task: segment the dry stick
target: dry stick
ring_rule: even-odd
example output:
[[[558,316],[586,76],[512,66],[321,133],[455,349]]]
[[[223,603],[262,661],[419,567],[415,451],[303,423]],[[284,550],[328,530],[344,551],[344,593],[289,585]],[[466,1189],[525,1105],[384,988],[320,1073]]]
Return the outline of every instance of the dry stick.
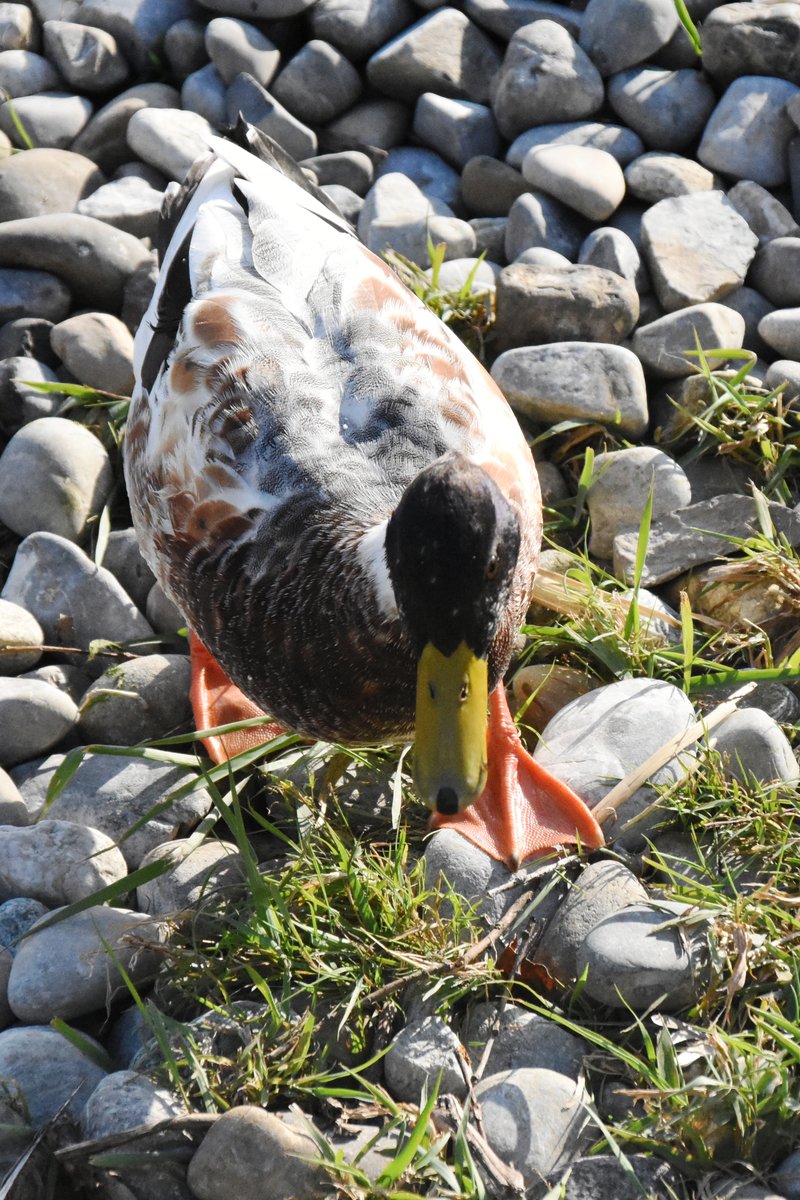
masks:
[[[661,767],[671,760],[676,754],[692,745],[735,712],[740,701],[757,687],[755,683],[748,683],[738,690],[726,701],[719,705],[705,717],[698,720],[682,733],[676,736],[661,747],[642,764],[622,779],[591,811],[599,824],[603,823]]]

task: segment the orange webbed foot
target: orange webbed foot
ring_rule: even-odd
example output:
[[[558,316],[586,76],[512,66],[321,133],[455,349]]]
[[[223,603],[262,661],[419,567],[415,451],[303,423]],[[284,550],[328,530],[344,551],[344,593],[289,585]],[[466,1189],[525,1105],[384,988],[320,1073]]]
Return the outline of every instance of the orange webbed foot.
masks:
[[[190,633],[190,649],[192,673],[190,697],[197,729],[208,729],[266,715],[257,705],[246,697],[230,679],[196,635]],[[284,728],[272,721],[259,726],[211,736],[201,739],[213,762],[219,764],[244,751],[256,748],[285,732]]]
[[[432,828],[453,828],[492,857],[503,862],[513,871],[527,859],[557,846],[579,843],[587,848],[598,848],[604,844],[603,834],[590,810],[574,792],[539,765],[522,745],[509,710],[503,683],[496,687],[489,700],[490,712],[487,739],[488,775],[485,789],[471,806],[454,815],[433,815]]]

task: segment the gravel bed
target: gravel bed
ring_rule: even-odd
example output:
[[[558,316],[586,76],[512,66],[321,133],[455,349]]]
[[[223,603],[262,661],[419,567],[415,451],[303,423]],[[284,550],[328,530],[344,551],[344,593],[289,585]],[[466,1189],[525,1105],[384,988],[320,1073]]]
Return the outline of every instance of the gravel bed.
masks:
[[[652,487],[653,519],[642,585],[652,590],[654,645],[675,640],[674,604],[691,568],[694,609],[724,622],[768,620],[781,606],[775,591],[727,587],[717,574],[721,537],[746,537],[763,519],[745,467],[682,467],[654,433],[673,413],[665,396],[700,407],[709,394],[686,351],[752,351],[751,384],[800,395],[800,5],[686,0],[703,38],[698,58],[670,0],[589,0],[584,8],[540,0],[465,0],[457,6],[398,0],[38,0],[0,7],[0,286],[0,1081],[10,1088],[0,1123],[40,1129],[58,1116],[61,1146],[188,1117],[179,1096],[151,1079],[152,1051],[125,981],[147,994],[177,914],[200,919],[212,893],[242,894],[246,870],[234,844],[190,837],[213,803],[199,771],[141,758],[88,754],[50,806],[47,787],[77,745],[128,746],[191,729],[184,623],[139,555],[121,492],[118,450],[103,411],[65,404],[72,385],[131,395],[133,339],[158,273],[154,245],[163,193],[240,113],[282,145],[336,201],[372,250],[394,249],[425,269],[429,237],[446,245],[442,279],[459,288],[484,256],[473,286],[493,290],[497,313],[488,367],[529,428],[593,421],[627,444],[596,456],[588,490],[592,556],[624,583],[635,582],[639,520]],[[476,1093],[489,1146],[537,1198],[571,1166],[566,1200],[638,1194],[614,1156],[593,1155],[585,1069],[590,1046],[523,1007],[484,1005],[450,1021],[410,1002],[382,1066],[382,1081],[394,1100],[415,1103],[442,1071],[441,1091],[465,1100],[464,1053],[476,1064],[492,1041]],[[639,876],[645,840],[671,845],[652,808],[655,786],[685,779],[694,761],[685,751],[670,758],[619,809],[613,842],[620,858],[590,861],[544,903],[537,964],[565,987],[583,978],[583,1001],[615,1011],[679,1016],[699,999],[707,982],[707,918],[663,903]],[[211,1200],[257,1196],[302,1200],[330,1192],[309,1127],[293,1112],[243,1104],[152,1144],[175,1151],[172,1167],[95,1173],[93,1195]],[[670,683],[639,677],[564,695],[546,723],[534,757],[593,804],[699,716],[686,694]],[[799,787],[798,756],[785,732],[800,716],[797,692],[779,683],[761,689],[714,731],[726,778]],[[478,904],[486,924],[503,919],[535,865],[504,890],[508,872],[461,837],[440,831],[425,848],[425,872]],[[58,910],[165,858],[171,870],[116,901],[47,924]],[[633,1153],[629,1163],[648,1195],[695,1194],[668,1164]],[[798,1149],[776,1166],[772,1192],[749,1183],[725,1196],[798,1200]],[[572,490],[541,444],[536,450],[545,497],[557,501]],[[772,501],[768,515],[791,546],[800,546],[800,511]],[[360,1162],[376,1179],[390,1153],[379,1140]],[[351,1160],[375,1132],[332,1141]],[[80,1024],[82,1045],[50,1025],[57,1018]],[[26,1167],[35,1197],[41,1160]]]

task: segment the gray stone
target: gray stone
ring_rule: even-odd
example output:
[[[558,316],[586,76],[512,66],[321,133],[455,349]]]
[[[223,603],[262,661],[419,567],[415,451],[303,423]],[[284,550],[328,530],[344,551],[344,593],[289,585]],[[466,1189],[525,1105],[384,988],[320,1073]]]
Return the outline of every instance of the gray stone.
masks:
[[[730,539],[747,538],[760,529],[755,503],[751,497],[740,495],[718,495],[711,499],[695,503],[677,513],[661,518],[651,526],[647,555],[641,581],[647,588],[672,578],[695,565],[709,562],[730,551]],[[614,541],[614,573],[619,579],[633,580],[636,554],[636,535],[621,534]],[[800,544],[800,515],[778,503],[769,503],[770,516],[778,531],[786,536],[792,544]]]
[[[564,1188],[563,1200],[606,1200],[607,1196],[619,1200],[641,1200],[642,1196],[657,1198],[681,1194],[681,1180],[675,1168],[649,1154],[625,1153],[625,1167],[613,1154],[600,1154],[574,1160],[570,1165],[570,1173]],[[629,1115],[629,1110],[620,1119],[611,1121],[616,1124]]]
[[[238,1200],[262,1200],[264,1179],[269,1179],[270,1200],[316,1200],[329,1186],[329,1176],[323,1169],[306,1160],[319,1158],[319,1150],[313,1138],[306,1132],[292,1127],[277,1114],[253,1105],[242,1105],[230,1109],[215,1121],[189,1163],[187,1179],[193,1194],[199,1200],[228,1200],[234,1194]]]
[[[294,16],[310,7],[314,0],[204,0],[204,8],[223,13],[227,16],[244,17],[255,19],[285,18]]]
[[[667,45],[678,27],[677,9],[669,0],[589,0],[581,27],[580,43],[602,75],[610,75],[648,60],[659,50]],[[620,36],[623,29],[626,36]]]
[[[206,119],[197,113],[168,108],[151,109],[138,107],[129,118],[127,124],[127,142],[131,150],[146,162],[160,170],[169,179],[181,181],[195,160],[209,152],[209,139],[217,133]]]
[[[519,171],[491,156],[477,155],[464,165],[461,176],[461,191],[464,205],[470,213],[483,217],[505,217],[516,199],[530,189]]]
[[[390,149],[383,161],[376,165],[376,180],[388,174],[403,174],[433,201],[439,200],[449,207],[446,215],[454,215],[450,210],[461,204],[459,173],[445,162],[439,153],[427,148],[412,146],[398,146]]]
[[[653,67],[636,67],[616,74],[608,81],[607,96],[613,111],[653,149],[680,150],[693,144],[703,130],[716,102],[715,94],[706,79],[694,69],[671,70]]]
[[[0,426],[8,435],[17,432],[22,426],[39,418],[54,416],[64,403],[66,397],[60,392],[43,392],[34,386],[38,381],[49,384],[58,383],[58,377],[49,367],[33,358],[19,357],[10,357],[0,362]],[[48,332],[53,326],[48,322]]]
[[[0,106],[0,129],[19,149],[26,149],[29,140],[36,148],[70,149],[92,115],[92,104],[88,98],[65,92],[47,91],[9,101]],[[20,132],[20,126],[26,131],[27,141]]]
[[[519,894],[519,890],[503,888],[509,881],[508,869],[504,864],[492,858],[472,843],[453,830],[445,828],[434,832],[427,842],[424,854],[425,881],[427,887],[435,890],[440,882],[444,882],[445,892],[452,890],[472,905],[483,922],[489,925],[496,923]],[[438,903],[447,914],[452,910],[446,898]],[[522,872],[518,872],[524,883],[524,866]]]
[[[15,433],[0,457],[4,486],[0,494],[0,520],[21,537],[45,530],[77,542],[85,535],[88,521],[99,513],[109,494],[113,481],[109,456],[99,439],[89,430],[75,422],[61,417],[47,417],[30,422]]]
[[[728,3],[712,8],[703,21],[703,67],[720,82],[726,83],[741,75],[774,75],[800,85],[800,62],[797,51],[800,28],[800,17],[792,4],[774,4],[757,0],[751,3]]]
[[[153,862],[167,860],[172,862],[170,869],[164,874],[141,885],[137,890],[137,903],[140,910],[154,916],[178,916],[189,914],[194,924],[203,907],[219,905],[221,899],[243,894],[246,887],[246,870],[244,861],[235,844],[216,840],[207,840],[198,845],[190,838],[170,841],[158,845],[145,856],[140,865],[146,866]]]
[[[187,16],[172,23],[164,35],[163,52],[175,76],[182,79],[203,67],[208,60],[205,42],[206,24]]]
[[[1,596],[28,609],[41,624],[48,644],[88,649],[92,641],[98,639],[111,642],[146,641],[152,639],[153,630],[111,573],[95,565],[82,550],[64,538],[50,533],[33,533],[20,544]],[[100,674],[110,664],[102,651],[88,661],[85,653],[75,656],[79,663],[85,663],[93,673]]]
[[[643,678],[623,680],[592,691],[571,701],[548,722],[534,753],[537,762],[570,787],[591,807],[604,798],[614,785],[677,735],[681,734],[695,721],[692,705],[683,692],[667,682]],[[604,825],[605,836],[629,849],[641,848],[643,839],[657,825],[663,823],[663,815],[657,810],[625,830],[625,823],[639,817],[657,797],[653,785],[669,784],[684,777],[686,770],[680,758],[672,758],[652,775],[649,782],[638,789]]]
[[[252,123],[275,140],[295,159],[305,158],[316,153],[318,147],[316,133],[291,113],[250,75],[242,72],[229,87],[226,96],[226,107],[228,120],[231,124],[235,123],[240,112]]]
[[[519,196],[513,203],[509,211],[505,240],[505,254],[510,263],[516,260],[524,250],[539,247],[558,252],[571,260],[575,258],[585,235],[585,224],[577,215],[561,202],[543,193],[528,191]]]
[[[182,655],[151,654],[142,658],[131,660],[110,668],[88,689],[81,703],[80,735],[88,742],[122,745],[166,737],[186,729],[191,723],[191,706],[189,700],[191,672],[188,658]]]
[[[466,286],[471,279],[470,291],[478,294],[494,290],[496,275],[499,269],[495,264],[474,257],[449,260],[443,263],[438,273],[438,286],[445,291],[453,290],[459,291]],[[430,269],[427,274],[431,277],[432,273]]]
[[[148,1042],[152,1040],[152,1031],[151,1024],[137,1005],[131,1005],[131,1007],[124,1009],[113,1019],[109,1030],[105,1037],[105,1047],[118,1071],[127,1069],[135,1056],[142,1051]]]
[[[132,527],[121,530],[113,530],[110,534],[102,564],[114,575],[140,610],[144,611],[148,594],[155,581],[155,577],[141,555],[134,529]]]
[[[475,254],[476,244],[474,232],[467,223],[456,218],[433,215],[427,219],[413,218],[405,221],[393,219],[386,220],[376,219],[371,222],[367,245],[372,250],[379,253],[389,247],[423,267],[427,267],[430,261],[430,244],[445,244],[445,258],[462,258]]]
[[[567,267],[571,265],[570,260],[556,251],[543,247],[533,246],[524,250],[514,259],[514,263],[548,267]]]
[[[84,385],[129,397],[133,386],[133,339],[128,329],[118,318],[103,312],[82,312],[55,326],[51,335],[52,345],[73,377]]]
[[[0,321],[10,322],[26,316],[55,321],[63,319],[69,311],[71,299],[70,292],[65,283],[53,273],[44,271],[7,268],[0,268]]]
[[[647,901],[648,894],[643,884],[622,864],[609,859],[587,864],[548,923],[535,952],[536,962],[544,966],[553,978],[566,985],[573,983],[579,975],[578,962],[583,944],[591,929],[601,920],[631,905]]]
[[[78,827],[92,827],[117,843],[131,869],[136,869],[145,855],[157,846],[195,824],[211,810],[212,800],[195,772],[171,765],[123,755],[94,754],[86,756],[48,809],[48,815],[61,824],[72,822]],[[63,761],[63,755],[52,755],[39,763],[33,771],[17,781],[20,794],[35,820],[44,807],[48,788],[56,771]],[[141,827],[130,833],[133,826],[140,823]],[[146,820],[152,809],[157,811]]]
[[[587,501],[591,523],[590,553],[602,558],[612,558],[614,536],[623,531],[638,531],[644,507],[652,490],[652,513],[654,518],[691,504],[691,486],[685,473],[676,462],[661,450],[646,445],[596,455]]]
[[[483,1073],[485,1077],[518,1068],[542,1068],[559,1073],[577,1080],[581,1073],[587,1046],[581,1039],[547,1018],[511,1003],[499,1006],[491,1001],[475,1004],[462,1025],[461,1041],[470,1054],[473,1073],[481,1062],[487,1044],[491,1037],[492,1041]]]
[[[458,9],[443,7],[418,21],[383,46],[369,58],[366,68],[367,79],[372,85],[393,98],[412,105],[423,92],[434,92],[440,95],[483,103],[488,102],[491,79],[500,66],[500,56],[493,42]]]
[[[145,609],[145,614],[153,629],[164,635],[173,635],[186,626],[186,619],[171,599],[167,597],[160,585],[156,581],[148,593]]]
[[[61,741],[75,726],[79,712],[73,701],[62,692],[48,684],[40,681],[0,676],[0,763],[8,766],[46,752]]]
[[[502,264],[506,262],[505,247],[505,240],[507,219],[502,217],[479,217],[470,219],[469,223],[476,235],[476,254],[483,254],[490,262]]]
[[[129,278],[123,290],[123,300],[120,316],[130,331],[135,334],[149,306],[158,276],[158,263],[155,256],[151,256],[140,265]]]
[[[509,42],[506,54],[493,86],[492,104],[498,125],[505,137],[512,139],[534,126],[556,121],[574,121],[590,116],[600,108],[604,95],[602,79],[589,58],[564,28],[552,21],[541,20],[520,29]]]
[[[590,220],[602,221],[609,217],[620,204],[625,194],[625,181],[622,170],[614,157],[606,151],[587,146],[539,146],[528,151],[522,163],[522,174],[531,185],[555,197]]]
[[[413,123],[413,130],[417,138],[424,144],[438,151],[446,161],[460,169],[479,155],[496,156],[500,154],[501,140],[490,108],[473,102],[438,96],[434,93],[424,93],[417,101]]]
[[[23,897],[6,900],[0,906],[0,946],[9,951],[12,957],[17,953],[22,936],[49,912],[47,908],[37,900]]]
[[[704,302],[720,300],[729,292],[742,285],[759,240],[722,191],[711,191],[665,199],[650,207],[642,218],[642,242],[644,254],[659,301],[664,309],[669,311]]]
[[[363,206],[363,198],[342,185],[330,184],[322,186],[322,190],[333,202],[339,211],[354,227],[357,225],[358,217]]]
[[[410,1019],[389,1047],[383,1060],[387,1088],[396,1100],[418,1104],[423,1088],[430,1090],[441,1074],[440,1093],[450,1093],[462,1099],[467,1096],[467,1084],[459,1064],[461,1044],[455,1032],[440,1016],[425,1016]]]
[[[114,227],[139,238],[149,238],[154,241],[158,233],[161,209],[164,197],[162,190],[157,190],[144,180],[133,175],[115,180],[100,188],[91,196],[77,204],[76,211],[81,214],[101,220]]]
[[[578,263],[603,268],[614,272],[630,282],[641,292],[649,288],[649,280],[638,251],[630,237],[620,229],[609,226],[596,229],[582,243],[578,256]]]
[[[213,64],[209,63],[185,77],[180,96],[181,107],[200,116],[216,129],[223,130],[228,126],[227,105],[227,87]]]
[[[41,929],[34,928],[20,946],[12,964],[8,987],[8,1004],[19,1019],[29,1024],[82,1016],[107,1006],[128,990],[123,970],[138,989],[151,981],[163,957],[158,951],[166,939],[166,926],[155,923],[147,915],[120,908],[100,906],[66,917],[56,925]]]
[[[2,2],[0,6],[0,50],[37,50],[39,39],[38,26],[28,4]]]
[[[80,1114],[80,1127],[84,1140],[94,1140],[145,1126],[151,1126],[185,1113],[184,1106],[173,1093],[154,1084],[150,1079],[138,1072],[122,1070],[107,1075],[100,1081]]]
[[[647,427],[648,419],[646,384],[640,363],[634,354],[624,347],[596,342],[553,342],[542,346],[525,346],[507,351],[496,358],[491,370],[492,376],[514,409],[535,421],[550,424],[563,420],[584,420],[607,424],[626,436],[641,436]]]
[[[165,33],[176,21],[192,16],[194,11],[190,0],[101,0],[82,0],[79,18],[87,24],[106,30],[116,38],[123,52],[133,68],[140,72],[152,69],[152,58],[159,53]]]
[[[786,1200],[800,1200],[800,1148],[791,1152],[777,1164],[770,1177],[774,1185],[782,1194]]]
[[[23,826],[27,825],[29,820],[25,804],[14,782],[8,773],[0,766],[0,824],[4,825]],[[2,906],[0,906],[0,941],[2,937],[3,921]]]
[[[293,115],[310,124],[324,124],[350,109],[359,98],[363,87],[359,74],[343,53],[331,44],[319,39],[312,39],[306,43],[281,71],[273,85],[273,94]]]
[[[544,145],[563,145],[590,146],[607,151],[623,166],[643,153],[644,147],[639,135],[624,127],[599,121],[585,122],[578,121],[544,124],[521,133],[511,144],[506,154],[506,163],[519,168],[525,156],[533,147]]]
[[[43,30],[45,50],[49,60],[54,64],[69,85],[80,91],[103,92],[119,86],[128,77],[129,69],[113,35],[101,29],[68,21],[51,20],[44,23]]]
[[[337,185],[346,187],[362,198],[374,182],[374,167],[370,158],[362,152],[354,150],[313,156],[301,162],[300,166],[312,170],[320,186]]]
[[[29,150],[0,160],[0,210],[6,220],[72,210],[84,198],[105,182],[104,176],[90,160],[71,151],[45,148]]]
[[[0,266],[47,271],[61,278],[81,304],[113,312],[118,309],[124,285],[138,266],[149,260],[149,253],[138,239],[91,217],[71,213],[44,215],[5,222],[0,227]]]
[[[127,872],[122,854],[106,835],[95,829],[59,820],[45,819],[29,827],[3,826],[0,842],[0,896],[8,900],[22,896],[38,900],[49,907],[71,904],[123,878]]]
[[[557,1072],[539,1068],[520,1068],[485,1077],[474,1090],[481,1109],[483,1126],[487,1140],[501,1160],[522,1172],[526,1187],[538,1185],[541,1179],[561,1170],[573,1159],[581,1143],[588,1119],[585,1104],[587,1098],[584,1085]]]
[[[399,225],[410,220],[419,220],[426,222],[435,215],[451,218],[454,214],[446,203],[422,191],[420,187],[403,173],[393,172],[379,175],[367,194],[358,222],[358,234],[363,243],[370,245],[372,223],[378,221],[385,230],[387,224],[395,223]]]
[[[317,0],[309,12],[308,19],[313,35],[329,42],[342,51],[353,62],[359,62],[365,58],[413,23],[417,15],[415,7],[407,0]]]
[[[0,675],[17,675],[35,666],[41,657],[41,647],[44,642],[43,631],[34,617],[22,607],[0,599]]]
[[[13,319],[0,326],[0,359],[21,359],[31,366],[47,370],[58,365],[58,359],[50,345],[50,333],[52,322],[43,318],[23,316]],[[0,367],[0,391],[12,376],[14,368],[8,368],[7,363],[5,367]]]
[[[758,324],[758,333],[770,347],[785,359],[800,360],[800,307],[775,309],[763,317]]]
[[[780,387],[784,388],[784,393],[786,401],[797,399],[800,395],[800,362],[786,359],[781,359],[772,363],[766,373],[764,381],[766,387],[771,390]]]
[[[746,326],[742,343],[743,347],[752,351],[766,360],[772,357],[772,352],[758,332],[758,325],[762,318],[775,308],[760,292],[750,287],[744,286],[724,296],[724,306],[732,309],[743,317]]]
[[[794,756],[791,745],[775,719],[759,708],[744,708],[732,714],[714,730],[713,737],[715,748],[722,758],[725,775],[746,785],[771,783],[775,781],[796,784],[800,778],[800,766]]]
[[[578,956],[578,973],[588,972],[583,987],[588,997],[612,1008],[621,1008],[641,1012],[656,1006],[663,1011],[673,1011],[688,1007],[694,1002],[702,985],[699,975],[699,952],[687,945],[691,929],[675,918],[684,906],[662,906],[641,904],[631,906],[602,919],[588,932]]]
[[[614,343],[622,341],[633,329],[639,313],[638,295],[633,285],[611,271],[584,265],[554,268],[512,264],[500,273],[497,290],[496,348],[501,351],[516,347],[563,340]]]
[[[798,236],[800,228],[792,215],[782,203],[761,185],[750,180],[743,180],[734,185],[728,192],[728,199],[746,220],[762,245],[774,238]]]
[[[402,144],[410,126],[411,115],[407,106],[398,101],[377,97],[353,106],[349,112],[331,122],[325,130],[323,149],[331,150],[373,148],[378,151],[385,151]]]
[[[650,204],[669,198],[701,191],[710,191],[720,186],[713,173],[692,159],[673,153],[653,151],[642,155],[628,164],[624,173],[628,191],[638,199]]]
[[[788,176],[787,150],[789,142],[796,130],[786,110],[787,102],[800,92],[794,84],[768,76],[741,76],[730,85],[720,100],[707,123],[698,151],[698,157],[705,166],[742,180],[751,180],[765,187],[773,187],[784,183]]]
[[[695,352],[697,339],[702,349],[737,348],[742,345],[745,329],[745,320],[739,313],[723,304],[708,303],[692,305],[667,314],[638,328],[633,335],[632,348],[645,367],[659,375],[674,378],[691,375],[697,370],[697,359],[688,356]]]
[[[132,116],[141,109],[178,109],[181,95],[173,88],[161,83],[147,83],[134,86],[119,94],[97,111],[76,139],[72,148],[98,164],[109,175],[130,157],[127,139],[127,129]]]
[[[73,1119],[77,1117],[92,1092],[107,1072],[56,1030],[46,1026],[35,1025],[8,1029],[0,1033],[0,1078],[12,1082],[20,1089],[32,1124],[38,1128],[53,1120],[63,1107]],[[102,1046],[84,1033],[83,1037],[101,1055]]]
[[[752,264],[749,280],[753,287],[757,289],[776,307],[785,308],[800,304],[800,237],[775,237],[760,248]]]
[[[62,81],[58,71],[46,58],[35,52],[23,49],[0,49],[0,93],[5,93],[7,98],[16,99],[58,89]]]
[[[246,22],[228,17],[218,17],[210,20],[205,30],[205,48],[212,63],[225,85],[230,84],[242,71],[250,74],[263,86],[268,87],[277,71],[280,61],[280,51],[257,27]]]

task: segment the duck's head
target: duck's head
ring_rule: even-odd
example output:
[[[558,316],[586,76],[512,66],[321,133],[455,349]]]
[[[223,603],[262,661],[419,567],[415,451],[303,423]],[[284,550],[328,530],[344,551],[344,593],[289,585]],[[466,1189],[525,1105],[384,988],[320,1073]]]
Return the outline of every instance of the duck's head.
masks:
[[[517,517],[489,474],[461,454],[451,453],[421,471],[407,488],[387,525],[386,557],[398,607],[418,656],[414,783],[421,798],[435,811],[450,815],[469,805],[482,792],[486,779],[486,740],[489,652],[506,610],[520,546],[520,530]]]

